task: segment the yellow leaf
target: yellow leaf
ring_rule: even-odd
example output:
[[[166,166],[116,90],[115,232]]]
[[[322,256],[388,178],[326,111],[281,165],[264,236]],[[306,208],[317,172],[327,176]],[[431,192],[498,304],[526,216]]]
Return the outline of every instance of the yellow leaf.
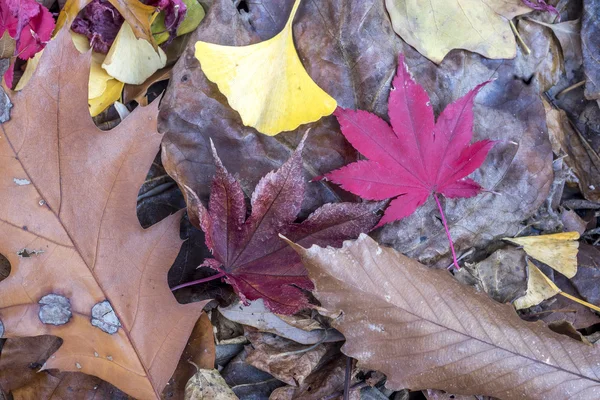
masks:
[[[528,279],[527,290],[525,295],[515,300],[513,304],[517,310],[531,307],[539,304],[543,301],[552,297],[557,294],[559,294],[582,305],[592,309],[597,312],[600,312],[600,307],[582,300],[563,291],[550,279],[532,263],[528,260],[528,268],[529,274]]]
[[[195,55],[208,79],[217,84],[221,92],[226,96],[231,107],[238,111],[245,125],[253,127],[262,133],[273,136],[283,131],[293,130],[302,124],[313,122],[333,112],[337,106],[336,101],[318,86],[310,77],[302,65],[293,43],[292,23],[301,0],[296,0],[289,18],[283,30],[274,37],[266,41],[251,45],[238,47],[213,44],[200,41],[196,43]]]
[[[100,96],[93,98],[89,99],[88,102],[91,116],[93,117],[99,114],[120,98],[123,89],[124,83],[119,81],[115,79],[112,79],[106,82],[106,87]]]
[[[486,57],[495,59],[512,58],[516,56],[516,43],[508,21],[518,15],[532,12],[530,8],[524,6],[521,0],[386,0],[386,4],[392,23],[394,31],[406,42],[417,49],[422,55],[439,64],[448,52],[454,49],[464,49],[476,52]]]
[[[88,87],[88,101],[91,117],[96,116],[120,98],[124,84],[106,73],[101,67],[101,65],[104,59],[104,55],[97,53],[92,53],[92,58],[90,66],[90,73]],[[36,69],[43,52],[43,49],[27,62],[25,71],[14,90],[19,91],[26,86]],[[84,36],[71,31],[72,41],[79,52],[84,53],[90,50],[89,40]]]
[[[579,242],[576,242],[579,238],[579,232],[566,232],[554,234],[514,238],[504,238],[504,239],[523,246],[524,251],[533,258],[544,263],[569,278],[572,278],[577,273],[577,257]]]
[[[156,52],[151,43],[144,39],[137,39],[130,25],[126,22],[124,22],[117,35],[102,65],[108,74],[122,82],[137,85],[141,84],[155,72],[159,69],[165,66],[167,58],[163,50],[160,47]]]
[[[529,273],[526,293],[525,295],[514,300],[513,304],[517,310],[524,309],[540,304],[543,301],[552,297],[561,292],[561,290],[532,263],[528,260],[528,269]]]

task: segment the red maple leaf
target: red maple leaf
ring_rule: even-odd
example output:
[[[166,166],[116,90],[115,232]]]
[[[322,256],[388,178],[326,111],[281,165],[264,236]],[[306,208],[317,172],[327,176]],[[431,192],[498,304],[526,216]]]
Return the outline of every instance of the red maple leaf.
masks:
[[[438,205],[450,242],[455,264],[458,268],[446,221],[437,194],[441,194],[448,198],[473,197],[481,191],[481,186],[467,176],[481,166],[494,142],[485,140],[470,144],[473,127],[473,99],[487,82],[481,84],[461,98],[444,109],[435,124],[429,97],[423,88],[413,80],[404,62],[404,56],[400,55],[398,68],[388,100],[388,110],[391,126],[377,116],[366,111],[338,108],[335,113],[344,135],[353,146],[368,159],[356,162],[326,174],[325,178],[340,185],[345,189],[368,200],[381,200],[393,198],[378,226],[403,218],[411,214],[433,194]]]
[[[0,37],[7,31],[12,38],[16,40],[15,56],[25,60],[31,58],[38,52],[43,49],[50,39],[55,26],[54,19],[48,9],[38,3],[34,0],[0,0]],[[8,86],[12,87],[13,74],[14,70],[14,58],[11,65],[5,74],[5,79]]]
[[[290,158],[279,170],[271,172],[260,180],[251,198],[252,213],[248,216],[242,187],[224,167],[213,145],[212,149],[216,167],[216,174],[212,184],[208,211],[190,187],[185,187],[190,222],[204,231],[206,243],[214,257],[203,263],[220,272],[210,278],[181,285],[172,290],[221,277],[232,286],[243,301],[262,298],[271,310],[278,313],[291,314],[307,306],[309,301],[301,289],[312,290],[313,286],[299,257],[294,250],[278,237],[278,233],[305,247],[315,244],[322,246],[340,246],[344,240],[355,238],[361,233],[370,231],[380,218],[376,213],[382,203],[346,203],[326,204],[314,212],[303,223],[294,223],[300,210],[304,196],[305,184],[301,155],[304,139]]]

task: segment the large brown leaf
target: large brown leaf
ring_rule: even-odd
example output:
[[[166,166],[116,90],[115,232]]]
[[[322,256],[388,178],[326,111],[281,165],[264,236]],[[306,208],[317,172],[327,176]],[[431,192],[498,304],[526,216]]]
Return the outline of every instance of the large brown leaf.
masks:
[[[341,107],[367,110],[387,119],[386,103],[399,52],[404,53],[410,69],[427,91],[437,112],[481,82],[496,78],[478,97],[475,107],[475,140],[488,139],[500,140],[475,178],[486,188],[502,194],[485,193],[471,200],[448,201],[446,207],[453,237],[459,251],[471,246],[485,246],[492,239],[517,234],[521,221],[528,218],[544,200],[552,182],[552,156],[545,125],[544,112],[538,93],[538,76],[547,83],[553,80],[558,65],[550,36],[532,26],[531,33],[538,51],[526,58],[518,49],[516,60],[491,60],[463,51],[452,51],[438,67],[403,42],[393,31],[382,0],[316,0],[302,2],[294,23],[294,40],[303,65],[316,83],[334,97]],[[160,127],[166,135],[163,145],[163,161],[167,170],[179,183],[192,187],[204,201],[208,199],[209,182],[214,174],[208,139],[213,138],[228,170],[239,178],[245,193],[249,195],[264,174],[281,166],[296,146],[307,127],[311,127],[305,153],[305,177],[313,178],[356,160],[358,155],[344,140],[334,117],[328,117],[293,132],[268,137],[242,125],[239,115],[229,107],[215,85],[207,81],[193,55],[193,45],[197,39],[228,45],[242,45],[259,40],[229,0],[214,0],[208,9],[207,17],[191,39],[188,48],[173,70],[173,78],[161,107]],[[427,263],[449,258],[449,248],[435,203],[431,200],[405,221],[385,227],[379,236],[381,240]],[[335,201],[348,194],[325,181],[309,184],[303,215],[326,202]],[[261,14],[271,10],[283,10],[283,0],[262,0],[258,2],[247,2],[251,22],[286,15],[283,11],[268,16]],[[256,30],[260,37],[269,37],[262,28]]]
[[[87,111],[87,84],[90,55],[81,55],[74,47],[65,30],[46,49],[35,75],[24,90],[11,97],[15,107],[11,120],[3,125],[0,142],[2,189],[0,193],[0,252],[8,258],[12,266],[11,275],[0,283],[0,333],[8,337],[52,335],[63,338],[63,346],[45,363],[45,368],[82,372],[100,377],[138,399],[157,398],[173,372],[203,304],[179,305],[167,286],[167,273],[180,248],[179,230],[180,212],[147,229],[142,229],[136,216],[136,199],[138,190],[158,149],[161,137],[156,131],[157,105],[137,109],[113,131],[103,132],[96,128]],[[118,317],[120,326],[109,318]]]
[[[555,333],[540,324],[522,321],[511,306],[497,303],[482,293],[459,283],[446,271],[432,270],[392,249],[380,246],[364,234],[357,241],[346,241],[342,249],[312,247],[307,250],[295,245],[316,286],[315,295],[326,310],[338,315],[333,325],[344,334],[347,340],[341,351],[359,360],[360,366],[377,370],[387,374],[387,387],[394,390],[435,388],[458,394],[482,394],[505,399],[563,399],[570,398],[593,399],[600,397],[600,350]]]

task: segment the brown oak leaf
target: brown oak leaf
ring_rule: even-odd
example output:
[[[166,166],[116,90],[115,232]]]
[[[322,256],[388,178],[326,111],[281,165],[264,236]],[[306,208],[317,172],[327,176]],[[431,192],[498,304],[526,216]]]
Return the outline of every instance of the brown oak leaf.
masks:
[[[42,368],[81,372],[99,377],[138,399],[157,399],[174,370],[191,331],[201,312],[203,303],[183,305],[177,303],[167,284],[167,272],[180,249],[179,228],[181,211],[146,229],[141,227],[136,215],[136,199],[139,188],[158,150],[161,138],[156,129],[157,103],[136,110],[115,129],[105,132],[96,128],[88,113],[87,92],[90,54],[80,54],[73,45],[67,31],[63,30],[46,48],[35,75],[24,90],[10,96],[15,107],[11,120],[3,125],[0,140],[2,190],[0,194],[0,251],[11,263],[11,274],[0,283],[0,337],[54,335],[63,339],[63,344],[48,360]]]

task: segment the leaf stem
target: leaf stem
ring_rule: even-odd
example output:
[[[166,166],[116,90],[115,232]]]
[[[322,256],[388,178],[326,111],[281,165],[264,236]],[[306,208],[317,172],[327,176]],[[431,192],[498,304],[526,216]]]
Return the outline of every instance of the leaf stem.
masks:
[[[530,49],[522,38],[512,20],[509,20],[509,24],[513,32],[517,39],[520,43],[521,44],[526,55],[530,55],[531,51]]]
[[[453,258],[453,263],[455,267],[459,270],[461,269],[458,263],[453,243],[447,223],[443,209],[441,204],[437,195],[437,193],[433,193],[433,196],[435,200],[441,215],[442,222],[447,236],[449,241],[451,251]]]
[[[221,271],[216,274],[209,277],[197,280],[182,284],[176,286],[172,288],[171,289],[172,292],[182,288],[210,281],[215,280],[224,276],[225,276],[225,272]]]

